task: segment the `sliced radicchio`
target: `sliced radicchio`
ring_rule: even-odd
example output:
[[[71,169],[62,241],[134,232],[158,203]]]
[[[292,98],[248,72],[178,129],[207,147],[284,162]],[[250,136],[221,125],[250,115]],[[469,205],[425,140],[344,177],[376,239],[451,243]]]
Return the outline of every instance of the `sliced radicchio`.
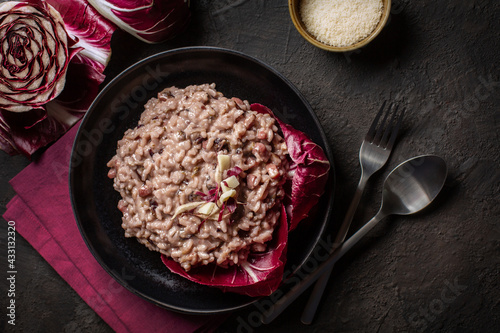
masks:
[[[0,5],[0,25],[2,40],[0,58],[0,65],[3,76],[0,85],[0,148],[11,155],[22,153],[29,156],[42,147],[57,139],[82,117],[98,93],[99,84],[104,80],[103,72],[108,62],[111,53],[110,42],[115,26],[107,21],[84,0],[63,1],[59,0],[28,0],[24,2],[7,2]],[[48,25],[38,23],[43,18],[56,17],[58,37],[54,38]],[[49,69],[40,68],[40,62],[43,57],[50,57],[49,63],[57,66],[65,74],[55,74]],[[57,53],[48,53],[52,44],[58,44]],[[14,102],[13,94],[19,97],[14,106],[7,105],[5,101]],[[33,99],[34,103],[30,103],[30,96],[36,93],[38,97]],[[60,57],[65,54],[64,66],[61,66]],[[43,93],[44,88],[56,87],[49,92]],[[14,90],[20,87],[25,91],[21,93]],[[25,12],[24,18],[20,19],[21,12]]]
[[[64,26],[64,22],[58,11],[46,3],[29,5],[29,3],[7,2],[0,4],[0,52],[1,66],[0,87],[0,108],[13,112],[23,112],[35,109],[41,109],[48,101],[52,100],[60,94],[65,85],[67,66],[74,52],[69,52],[69,45],[74,43],[67,34]]]
[[[233,265],[227,268],[220,267],[214,264],[196,267],[187,272],[181,267],[179,263],[164,255],[161,257],[163,262],[171,271],[180,275],[194,282],[205,285],[216,287],[226,292],[232,292],[247,295],[253,297],[265,296],[269,295],[277,289],[282,281],[283,274],[286,261],[286,254],[288,234],[288,229],[284,207],[282,205],[282,212],[277,226],[274,231],[273,238],[268,244],[268,248],[265,252],[259,253],[252,253],[248,256],[248,260],[240,265]]]
[[[259,104],[252,104],[251,109],[257,112],[270,114],[276,119],[283,133],[287,146],[290,158],[290,170],[292,175],[285,185],[287,192],[281,211],[280,222],[274,232],[272,240],[267,244],[267,251],[260,253],[250,253],[246,262],[225,269],[214,264],[196,267],[187,272],[174,260],[162,254],[162,261],[172,271],[194,282],[219,288],[224,291],[248,295],[253,297],[268,296],[280,286],[283,277],[288,239],[288,232],[296,228],[299,222],[308,216],[310,210],[317,204],[320,197],[324,192],[330,167],[329,161],[320,146],[311,141],[304,133],[281,121],[275,116],[269,108]],[[232,170],[239,174],[240,170]]]
[[[187,0],[138,0],[134,1],[122,0],[88,0],[89,3],[105,17],[114,23],[123,30],[143,41],[149,43],[158,43],[174,37],[185,29],[190,19],[190,12]]]
[[[321,147],[308,138],[306,134],[283,122],[273,114],[271,110],[265,106],[256,103],[251,105],[251,109],[258,112],[271,114],[275,118],[279,125],[284,136],[291,161],[289,169],[293,175],[286,185],[287,188],[285,200],[286,211],[288,215],[289,225],[290,231],[296,228],[300,221],[306,218],[311,209],[318,203],[319,199],[324,192],[329,173],[330,164],[326,156]]]

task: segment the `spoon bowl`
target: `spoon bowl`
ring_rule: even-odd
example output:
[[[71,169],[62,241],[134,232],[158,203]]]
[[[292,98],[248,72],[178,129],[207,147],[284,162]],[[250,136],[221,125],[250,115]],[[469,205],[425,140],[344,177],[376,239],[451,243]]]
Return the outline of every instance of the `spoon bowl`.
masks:
[[[381,210],[384,215],[407,215],[415,213],[428,206],[435,198],[441,190],[445,182],[447,175],[447,168],[443,159],[434,155],[423,155],[408,160],[400,164],[388,175],[384,183],[382,198],[382,205]]]
[[[415,213],[428,206],[436,197],[444,185],[447,175],[447,168],[443,159],[434,155],[422,155],[410,159],[400,164],[389,174],[384,182],[381,207],[376,215],[346,241],[325,261],[312,273],[292,288],[271,307],[267,312],[263,313],[262,322],[266,324],[271,322],[275,318],[326,271],[331,270],[335,263],[363,237],[382,219],[389,215],[407,215]]]

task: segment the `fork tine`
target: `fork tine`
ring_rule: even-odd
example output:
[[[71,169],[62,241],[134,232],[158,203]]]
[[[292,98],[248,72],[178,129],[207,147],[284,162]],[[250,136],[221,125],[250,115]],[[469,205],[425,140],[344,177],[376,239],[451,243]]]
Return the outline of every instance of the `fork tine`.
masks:
[[[379,125],[376,132],[375,136],[373,140],[373,143],[377,145],[380,145],[383,132],[384,132],[386,127],[385,125],[388,117],[391,112],[392,109],[394,104],[392,103],[391,103],[384,114],[383,120],[382,121]]]
[[[399,130],[401,126],[402,120],[404,116],[406,109],[407,108],[403,108],[400,113],[398,119],[397,123],[393,131],[392,132],[391,136],[387,145],[386,148],[391,150],[394,144]]]
[[[384,129],[384,133],[379,145],[380,146],[384,147],[388,143],[387,138],[388,140],[389,135],[393,130],[394,126],[395,127],[394,123],[397,115],[399,106],[397,105],[394,106],[394,111],[391,118],[390,122],[386,128]]]
[[[384,110],[386,103],[386,101],[384,101],[381,107],[373,121],[366,135],[365,140],[369,141],[370,142],[374,139],[375,135],[375,129],[380,118]]]

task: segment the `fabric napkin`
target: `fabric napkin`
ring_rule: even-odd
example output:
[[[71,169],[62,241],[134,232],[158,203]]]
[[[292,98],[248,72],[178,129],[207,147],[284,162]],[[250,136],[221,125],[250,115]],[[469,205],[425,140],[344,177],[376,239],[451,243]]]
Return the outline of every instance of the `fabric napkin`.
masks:
[[[15,220],[18,233],[28,241],[89,305],[97,313],[117,332],[171,332],[175,333],[202,332],[211,332],[224,320],[225,316],[198,316],[175,313],[159,307],[130,292],[119,284],[99,265],[86,246],[77,227],[70,201],[68,185],[68,172],[71,148],[77,131],[78,124],[43,153],[39,160],[31,164],[11,180],[11,184],[17,194],[7,205],[7,210],[3,216],[6,221]]]

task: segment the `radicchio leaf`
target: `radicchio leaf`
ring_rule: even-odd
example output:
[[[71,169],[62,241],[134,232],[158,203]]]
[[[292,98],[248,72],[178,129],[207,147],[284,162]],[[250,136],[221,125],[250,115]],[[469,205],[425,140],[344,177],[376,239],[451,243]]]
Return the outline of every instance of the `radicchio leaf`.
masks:
[[[275,117],[271,110],[265,106],[256,103],[251,105],[251,110],[263,113],[267,113],[273,115],[280,127],[283,133],[291,160],[290,168],[293,172],[292,178],[287,187],[285,202],[286,209],[289,220],[289,227],[290,231],[296,228],[299,222],[308,216],[309,211],[317,204],[321,195],[323,194],[328,177],[330,166],[329,162],[321,147],[308,138],[306,134],[281,121],[279,118]]]
[[[111,55],[111,39],[112,35],[116,29],[115,25],[104,18],[97,10],[90,6],[87,0],[44,0],[48,3],[54,7],[61,15],[64,21],[65,27],[69,35],[78,40],[74,47],[81,47],[79,54],[81,58],[78,62],[84,62],[95,68],[97,72],[102,73],[107,65]],[[42,2],[43,0],[28,0],[35,3]]]
[[[57,110],[65,110],[68,114],[72,114],[79,119],[83,113],[87,111],[95,97],[99,91],[99,85],[105,80],[105,75],[98,71],[96,69],[88,59],[80,54],[77,54],[72,60],[68,67],[68,77],[72,79],[67,81],[65,88],[61,94],[55,99],[46,105],[47,113],[55,114]],[[69,126],[74,122],[65,121],[61,118],[61,122]]]
[[[66,132],[67,128],[62,121],[61,122],[59,117],[79,119],[71,115],[67,115],[61,110],[48,110],[47,111],[41,110],[37,110],[21,113],[17,113],[0,110],[0,148],[11,155],[13,155],[21,153],[28,156],[40,147],[42,147],[52,142],[58,138],[60,134]]]
[[[105,17],[114,23],[123,30],[143,41],[149,43],[158,43],[174,37],[185,29],[190,19],[190,11],[187,1],[183,0],[138,0],[134,1],[120,0],[87,0],[91,5]]]
[[[235,166],[234,167],[226,171],[228,177],[235,176],[239,176],[242,171],[241,167]]]
[[[227,268],[220,267],[214,264],[192,268],[188,273],[177,262],[172,259],[162,255],[162,261],[171,271],[180,275],[194,282],[205,285],[217,287],[226,292],[232,292],[247,295],[253,297],[265,296],[269,295],[277,289],[282,281],[286,257],[288,230],[284,206],[282,206],[280,219],[274,231],[273,238],[268,244],[267,250],[262,253],[251,253],[248,258],[248,261],[239,265],[234,265]]]

